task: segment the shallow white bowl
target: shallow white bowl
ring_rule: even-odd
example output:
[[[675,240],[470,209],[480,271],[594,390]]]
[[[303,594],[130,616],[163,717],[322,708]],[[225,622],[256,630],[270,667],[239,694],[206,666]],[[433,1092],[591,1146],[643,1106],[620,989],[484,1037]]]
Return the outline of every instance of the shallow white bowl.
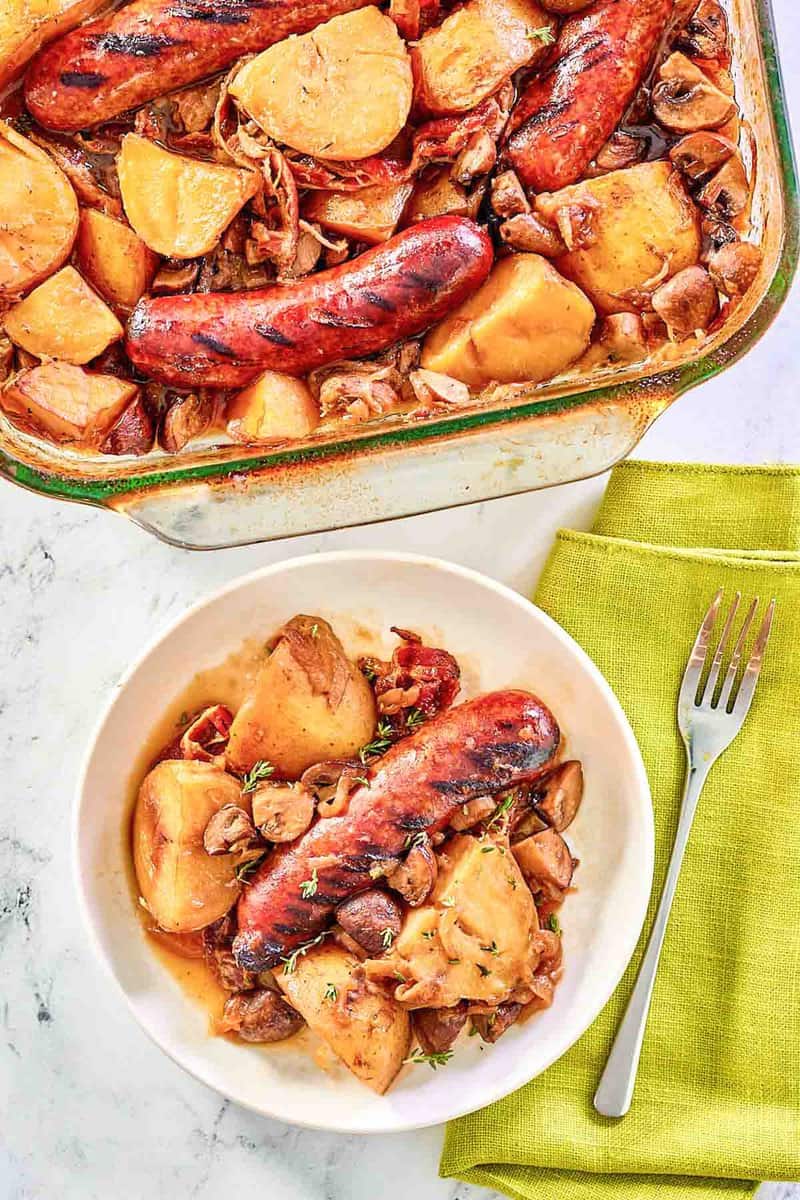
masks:
[[[218,1092],[265,1115],[304,1126],[351,1132],[399,1131],[440,1123],[499,1099],[546,1069],[578,1039],[605,1005],[628,963],[642,927],[652,880],[653,830],[650,792],[637,744],[617,700],[591,660],[559,626],[520,595],[477,573],[435,559],[388,553],[344,552],[293,559],[246,576],[190,609],[149,647],[119,683],[92,739],[79,785],[74,832],[75,869],[81,904],[96,952],[121,989],[137,1022],[174,1061]],[[463,698],[486,690],[516,686],[534,690],[553,710],[567,738],[569,756],[581,758],[586,776],[585,799],[567,838],[580,863],[574,892],[561,911],[566,965],[553,1006],[481,1051],[476,1038],[462,1043],[445,1069],[408,1068],[386,1096],[376,1097],[343,1069],[323,1073],[303,1049],[251,1047],[208,1036],[208,1015],[191,1000],[152,950],[133,906],[121,831],[132,764],[166,707],[182,693],[197,671],[216,665],[253,634],[265,638],[296,612],[317,613],[331,621],[350,650],[359,625],[380,631],[387,654],[395,643],[388,626],[411,628],[453,652],[463,666]]]

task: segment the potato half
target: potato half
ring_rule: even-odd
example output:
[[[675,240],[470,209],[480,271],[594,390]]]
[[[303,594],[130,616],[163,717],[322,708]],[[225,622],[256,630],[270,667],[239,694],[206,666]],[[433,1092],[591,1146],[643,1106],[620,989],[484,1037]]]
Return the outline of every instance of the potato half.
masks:
[[[420,107],[433,114],[469,111],[493,93],[521,67],[531,64],[547,52],[557,22],[534,0],[469,0],[421,38],[411,53],[415,84],[415,97]]]
[[[35,426],[56,442],[76,443],[85,446],[99,446],[122,413],[138,394],[138,386],[131,381],[107,375],[88,372],[76,365],[52,361],[18,373],[11,385],[0,391],[0,403],[7,412]]]
[[[133,854],[135,871],[141,895],[158,926],[169,932],[185,932],[202,928],[223,916],[237,900],[241,886],[235,875],[239,860],[235,854],[208,855],[203,847],[203,833],[211,817],[226,804],[241,805],[241,787],[235,779],[213,764],[191,760],[169,760],[160,763],[147,774],[139,790],[133,821]]]
[[[107,7],[107,0],[4,0],[0,13],[0,89],[12,80],[43,45],[73,28],[102,8]]]
[[[122,200],[128,220],[144,243],[157,253],[175,258],[191,258],[211,251],[224,231],[243,206],[259,189],[259,178],[255,172],[190,158],[173,153],[134,133],[124,135],[117,163]]]
[[[17,298],[63,264],[69,256],[77,232],[79,213],[77,200],[70,182],[61,170],[43,150],[19,134],[4,122],[0,121],[0,300]]]
[[[264,51],[240,69],[230,86],[230,92],[264,131],[277,141],[302,152],[332,160],[359,159],[382,151],[406,124],[412,100],[412,75],[409,57],[393,21],[371,5],[333,18],[306,35],[289,37]]]
[[[698,262],[701,249],[700,217],[679,172],[667,160],[639,164],[536,197],[536,211],[549,225],[557,225],[559,212],[574,206],[582,208],[587,217],[586,245],[577,245],[556,261],[559,269],[587,292],[600,313],[607,314],[640,310],[657,286],[679,271]]]
[[[408,1052],[410,1043],[410,1022],[407,1012],[396,1002],[366,980],[361,961],[336,945],[324,944],[305,955],[298,958],[293,972],[280,971],[276,976],[278,983],[292,1005],[305,1019],[310,1028],[322,1038],[353,1073],[379,1095],[385,1092],[397,1074]]]
[[[66,266],[31,292],[8,312],[4,319],[5,330],[14,343],[38,357],[48,357],[74,364],[86,364],[123,335],[123,327],[113,312],[72,266]]]
[[[319,409],[317,403],[305,382],[276,372],[266,371],[252,384],[232,398],[227,407],[227,432],[235,442],[251,444],[304,437],[314,431],[319,423]]]
[[[92,209],[84,209],[81,214],[76,247],[76,256],[79,267],[89,280],[108,301],[124,311],[131,310],[147,289],[156,271],[158,258],[128,225],[102,212]]]
[[[514,254],[499,261],[482,287],[429,334],[423,346],[422,367],[459,379],[476,389],[495,381],[505,383],[546,380],[572,364],[586,350],[595,318],[594,308],[582,291],[564,277],[542,256],[534,254]]]

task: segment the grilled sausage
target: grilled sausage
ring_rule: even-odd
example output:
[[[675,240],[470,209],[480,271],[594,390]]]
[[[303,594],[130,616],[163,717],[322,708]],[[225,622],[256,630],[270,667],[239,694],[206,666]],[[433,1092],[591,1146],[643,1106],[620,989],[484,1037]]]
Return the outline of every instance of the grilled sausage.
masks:
[[[262,970],[272,966],[325,928],[337,904],[374,884],[371,869],[403,854],[416,834],[441,831],[458,807],[473,797],[537,778],[546,770],[559,745],[560,733],[554,717],[536,697],[521,690],[491,692],[442,713],[396,745],[370,770],[368,783],[352,792],[347,812],[337,818],[321,819],[297,842],[275,850],[258,870],[238,901],[238,934],[233,947],[238,964],[246,970]]]
[[[647,69],[670,15],[675,0],[599,0],[587,11],[565,20],[553,50],[549,66],[530,82],[513,111],[509,124],[504,158],[527,187],[535,191],[555,190],[579,180],[621,120]]]
[[[149,100],[218,72],[243,54],[260,51],[292,34],[303,34],[329,18],[366,6],[367,0],[155,0],[137,0],[58,39],[40,53],[30,65],[24,87],[28,111],[46,128],[72,132],[104,122]]]
[[[150,377],[177,386],[233,386],[249,382],[258,372],[269,369],[298,377],[321,365],[377,352],[436,323],[480,286],[491,268],[493,253],[489,237],[465,217],[445,216],[418,223],[356,259],[285,286],[234,294],[199,294],[145,299],[137,306],[129,322],[126,347],[130,360]]]

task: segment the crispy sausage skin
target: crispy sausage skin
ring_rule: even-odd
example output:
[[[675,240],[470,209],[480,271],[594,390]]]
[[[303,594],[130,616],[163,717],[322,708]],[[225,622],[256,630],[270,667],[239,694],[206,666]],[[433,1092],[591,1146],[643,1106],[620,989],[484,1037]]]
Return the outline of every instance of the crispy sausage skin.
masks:
[[[457,808],[474,797],[497,792],[516,783],[534,780],[546,771],[559,746],[560,732],[554,716],[534,695],[517,689],[489,693],[445,711],[390,749],[368,772],[368,783],[352,792],[346,814],[319,820],[297,841],[273,851],[244,890],[238,904],[238,932],[233,952],[241,968],[257,971],[273,966],[324,928],[337,905],[348,897],[375,885],[369,869],[403,855],[415,833],[441,831]]]
[[[126,350],[134,365],[151,377],[174,386],[233,386],[246,383],[266,368],[297,377],[328,363],[375,353],[436,323],[481,285],[488,274],[494,257],[489,237],[468,218],[449,215],[422,221],[355,259],[292,284],[236,294],[197,294],[145,299],[135,309],[128,326]]]
[[[598,0],[587,10],[565,20],[547,67],[531,81],[511,114],[504,157],[527,187],[534,191],[555,190],[579,180],[620,121],[646,71],[670,17],[675,0]]]
[[[25,98],[29,111],[45,128],[73,132],[104,122],[148,101],[219,71],[243,54],[259,51],[293,34],[302,34],[333,17],[367,5],[367,0],[135,0],[107,16],[85,25],[53,42],[33,60],[26,75]]]

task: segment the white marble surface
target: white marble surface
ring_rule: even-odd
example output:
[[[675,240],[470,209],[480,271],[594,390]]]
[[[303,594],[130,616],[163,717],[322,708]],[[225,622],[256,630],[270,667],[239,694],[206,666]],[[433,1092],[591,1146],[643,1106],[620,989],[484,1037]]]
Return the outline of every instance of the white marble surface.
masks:
[[[527,593],[559,524],[587,525],[604,483],[596,481],[391,524],[202,556],[168,549],[117,517],[44,500],[0,484],[0,779],[2,783],[0,850],[0,1200],[181,1200],[262,1193],[276,1200],[395,1200],[410,1194],[417,1200],[478,1200],[489,1193],[436,1179],[440,1131],[370,1139],[319,1135],[282,1126],[237,1109],[182,1074],[133,1025],[85,947],[69,879],[68,813],[79,758],[104,696],[130,660],[160,626],[214,586],[268,561],[323,548],[383,547],[437,553],[487,571]],[[771,332],[741,365],[681,400],[648,435],[641,447],[643,457],[747,462],[800,461],[800,419],[797,406],[796,365],[800,359],[800,291],[796,289]],[[791,0],[775,0],[786,78],[796,118],[800,123],[800,36]],[[763,1189],[762,1200],[800,1200],[800,1188],[778,1185]]]

